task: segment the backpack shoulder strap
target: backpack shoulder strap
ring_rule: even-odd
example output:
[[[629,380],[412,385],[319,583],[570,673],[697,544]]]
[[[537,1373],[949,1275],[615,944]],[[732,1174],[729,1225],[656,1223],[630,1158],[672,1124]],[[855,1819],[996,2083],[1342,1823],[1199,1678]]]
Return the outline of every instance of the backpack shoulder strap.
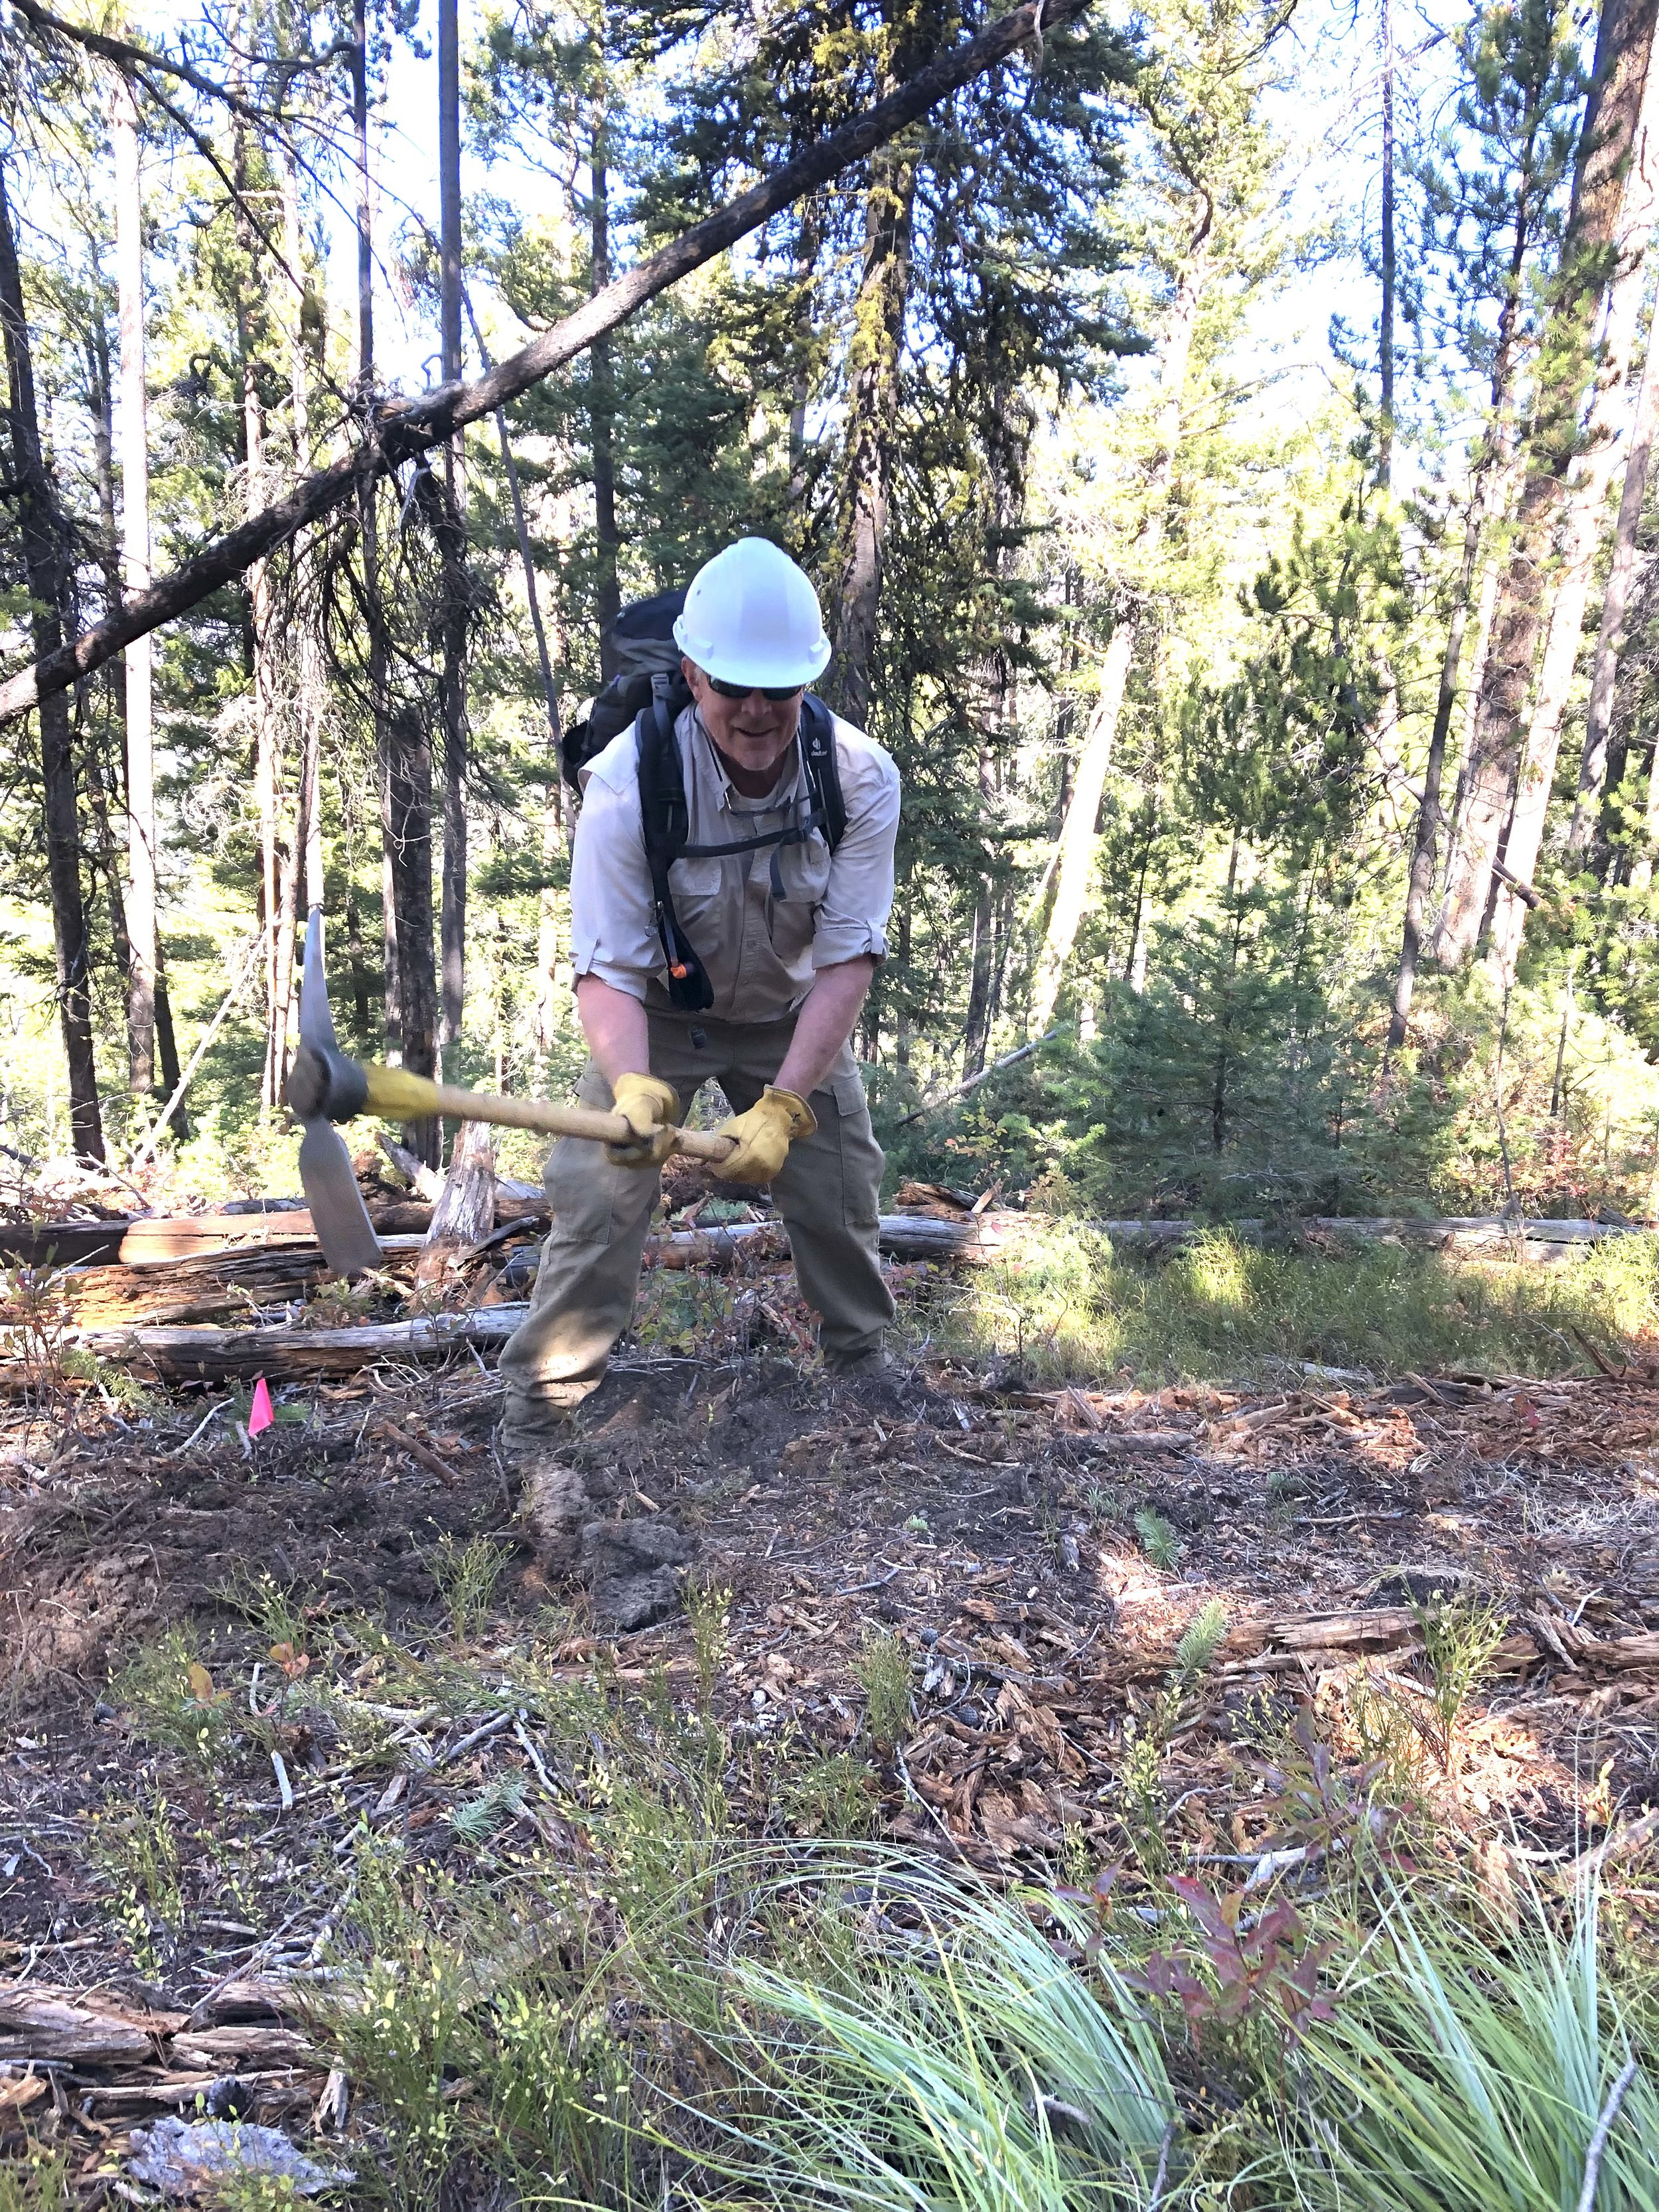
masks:
[[[833,719],[828,708],[814,695],[808,694],[803,701],[801,724],[802,749],[814,811],[818,817],[831,854],[837,849],[847,827],[847,813],[841,782]]]
[[[652,703],[640,713],[635,724],[635,747],[643,840],[652,887],[654,914],[667,971],[669,996],[678,1010],[690,1012],[705,1011],[714,1004],[713,988],[705,969],[680,926],[675,912],[669,878],[670,867],[686,848],[689,837],[689,813],[683,764],[675,727],[677,710],[669,684],[653,684]]]
[[[669,700],[661,691],[655,691],[649,705],[641,710],[635,721],[635,745],[643,836],[653,884],[665,880],[667,869],[684,850],[689,837],[689,812],[681,757]]]

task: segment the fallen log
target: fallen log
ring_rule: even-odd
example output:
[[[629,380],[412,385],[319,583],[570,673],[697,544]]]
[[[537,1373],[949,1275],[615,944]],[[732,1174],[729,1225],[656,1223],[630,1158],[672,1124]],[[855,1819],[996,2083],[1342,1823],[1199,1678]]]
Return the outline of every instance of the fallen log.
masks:
[[[395,1322],[336,1328],[258,1327],[240,1329],[185,1326],[148,1326],[66,1332],[65,1342],[112,1364],[131,1366],[163,1379],[220,1382],[264,1375],[271,1382],[351,1373],[378,1364],[404,1364],[441,1358],[468,1346],[499,1348],[529,1311],[526,1303],[482,1309],[472,1314],[442,1314]],[[0,1359],[11,1356],[11,1345],[0,1339]]]
[[[300,1207],[276,1212],[142,1217],[131,1221],[122,1239],[118,1255],[122,1265],[133,1267],[165,1266],[217,1254],[316,1244],[315,1233],[309,1210]],[[378,1235],[385,1237],[427,1232],[433,1208],[424,1201],[393,1204],[373,1209],[370,1217]]]
[[[763,1221],[718,1226],[705,1230],[675,1231],[648,1238],[645,1249],[645,1263],[672,1269],[701,1267],[719,1270],[748,1262],[781,1260],[789,1256],[787,1236],[781,1223]]]
[[[184,2027],[185,2015],[128,2007],[112,1998],[46,1984],[0,1984],[0,2062],[9,2064],[46,2063],[99,2064],[153,2057],[157,2042]]]
[[[1397,1243],[1456,1254],[1510,1255],[1537,1264],[1557,1262],[1579,1249],[1643,1231],[1644,1224],[1598,1222],[1582,1218],[1516,1220],[1508,1217],[1310,1217],[1272,1223],[1260,1218],[1244,1218],[1219,1224],[1183,1219],[1107,1219],[1085,1224],[1123,1249],[1156,1249],[1178,1245],[1207,1234],[1224,1233],[1247,1243],[1257,1243],[1268,1235],[1304,1234],[1324,1241]]]
[[[305,1300],[327,1272],[319,1247],[313,1243],[207,1255],[161,1266],[100,1265],[66,1272],[53,1286],[75,1325],[84,1328],[191,1322],[249,1322],[253,1310]],[[423,1241],[417,1234],[384,1238],[388,1272],[404,1273]]]
[[[113,1219],[14,1222],[0,1223],[0,1261],[27,1266],[55,1267],[116,1260],[130,1221],[124,1216]]]

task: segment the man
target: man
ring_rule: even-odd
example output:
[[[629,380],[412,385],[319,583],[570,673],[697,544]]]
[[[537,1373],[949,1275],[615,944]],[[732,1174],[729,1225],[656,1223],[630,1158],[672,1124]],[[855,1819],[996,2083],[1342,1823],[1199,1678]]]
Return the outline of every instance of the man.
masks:
[[[574,843],[570,897],[577,1009],[592,1056],[577,1087],[581,1103],[620,1112],[637,1134],[627,1149],[561,1139],[544,1170],[553,1217],[529,1314],[503,1353],[505,1449],[531,1472],[558,1435],[565,1414],[597,1387],[633,1308],[642,1250],[674,1125],[705,1082],[717,1081],[738,1111],[721,1126],[738,1147],[716,1173],[733,1182],[772,1185],[805,1297],[818,1314],[825,1365],[841,1374],[878,1364],[893,1307],[878,1263],[878,1188],[883,1165],[849,1041],[878,961],[891,902],[900,779],[886,751],[838,718],[830,723],[846,824],[834,851],[810,787],[799,737],[805,693],[830,658],[817,600],[806,575],[775,545],[750,538],[731,545],[697,572],[673,630],[692,700],[675,720],[691,848],[744,845],[740,852],[676,860],[667,874],[674,916],[707,973],[713,999],[705,1012],[677,1011],[643,830],[635,731],[626,729],[590,764]]]

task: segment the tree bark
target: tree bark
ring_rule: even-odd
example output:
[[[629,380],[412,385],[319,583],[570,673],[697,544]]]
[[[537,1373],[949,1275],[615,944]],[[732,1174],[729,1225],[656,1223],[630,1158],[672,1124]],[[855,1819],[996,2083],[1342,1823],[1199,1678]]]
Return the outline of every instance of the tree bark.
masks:
[[[1500,832],[1509,812],[1525,728],[1527,704],[1549,605],[1550,562],[1578,443],[1578,418],[1593,368],[1592,339],[1595,312],[1608,278],[1628,164],[1640,117],[1654,33],[1656,0],[1606,0],[1599,28],[1594,74],[1555,289],[1543,336],[1525,476],[1499,590],[1468,768],[1456,867],[1448,891],[1436,945],[1437,957],[1447,966],[1460,966],[1473,950],[1485,915]]]
[[[381,828],[381,888],[385,1054],[389,1064],[400,1064],[403,1048],[403,1023],[396,911],[392,783],[393,741],[387,682],[389,659],[379,556],[376,472],[360,471],[356,477],[362,558],[367,643],[367,672],[380,789]],[[357,279],[357,399],[366,413],[376,406],[374,331],[373,202],[368,110],[368,0],[353,0],[352,95],[356,185],[356,228]]]
[[[1566,842],[1568,854],[1578,862],[1588,854],[1605,787],[1619,661],[1625,644],[1624,626],[1635,568],[1638,538],[1656,427],[1659,421],[1659,351],[1650,334],[1635,410],[1595,651],[1577,799]]]
[[[322,831],[321,741],[324,709],[324,684],[313,613],[307,608],[301,618],[294,641],[301,751],[298,836],[295,842],[303,854],[303,902],[307,911],[324,903],[325,890]],[[283,160],[282,176],[285,256],[296,286],[290,340],[290,374],[292,428],[296,475],[305,469],[310,453],[308,392],[306,351],[304,271],[297,165],[291,155]]]
[[[1384,489],[1389,487],[1395,422],[1396,280],[1395,100],[1395,55],[1391,0],[1380,0],[1380,40],[1382,64],[1381,298],[1379,325],[1380,403],[1378,432],[1378,482]]]
[[[495,1191],[493,1135],[489,1124],[463,1121],[458,1127],[446,1182],[434,1208],[424,1245],[416,1265],[415,1283],[417,1287],[443,1285],[457,1255],[470,1249],[489,1234],[494,1224]]]
[[[268,562],[261,559],[251,564],[246,577],[247,623],[252,646],[254,734],[254,792],[259,826],[260,862],[259,925],[261,928],[264,1040],[260,1108],[268,1115],[278,1110],[285,1072],[288,1020],[282,938],[285,850],[281,823],[283,769],[276,663],[279,648],[272,618],[272,592]],[[236,323],[241,384],[246,510],[258,514],[264,492],[264,416],[258,386],[255,314],[260,264],[258,239],[245,204],[249,188],[246,131],[239,119],[234,133],[234,174],[240,195],[235,223],[238,251]]]
[[[418,708],[404,703],[392,714],[386,787],[389,832],[386,847],[392,886],[392,913],[400,994],[402,1065],[415,1073],[433,1078],[437,1069],[437,999],[434,968],[432,892],[432,745]],[[437,1123],[433,1119],[407,1127],[404,1142],[428,1165],[437,1165]]]
[[[41,766],[48,878],[52,913],[58,1010],[68,1073],[71,1143],[76,1153],[102,1161],[104,1147],[91,1026],[88,942],[80,873],[81,840],[69,698],[61,690],[40,699]],[[70,542],[61,521],[41,443],[30,338],[3,161],[0,160],[0,313],[6,356],[14,501],[30,601],[29,618],[36,659],[48,659],[62,647],[67,580],[63,566]]]
[[[1619,216],[1601,354],[1581,455],[1565,497],[1560,555],[1534,702],[1517,775],[1515,798],[1503,849],[1504,865],[1513,876],[1529,885],[1536,870],[1555,774],[1562,724],[1578,655],[1585,612],[1623,417],[1626,414],[1656,201],[1656,126],[1659,125],[1659,70],[1650,67]],[[1500,880],[1494,896],[1489,958],[1500,988],[1513,983],[1528,908],[1509,883]]]
[[[120,425],[124,577],[126,592],[143,592],[151,583],[148,481],[147,408],[143,256],[137,107],[128,81],[117,74],[112,87],[111,127],[112,138],[121,385]],[[127,883],[125,903],[129,953],[127,975],[130,1089],[147,1099],[155,1088],[155,994],[158,960],[152,650],[148,635],[128,645],[125,657],[125,730],[127,832]]]
[[[607,682],[617,671],[609,636],[621,607],[619,574],[620,546],[616,504],[615,443],[617,404],[613,357],[608,336],[601,336],[590,345],[589,403],[591,460],[594,501],[597,564],[595,605],[600,628],[601,675]],[[606,119],[602,107],[594,120],[590,150],[590,297],[598,297],[611,283],[609,217],[609,180]]]
[[[916,178],[915,148],[890,143],[875,156],[866,200],[864,259],[847,366],[845,483],[840,521],[839,578],[836,590],[836,683],[838,707],[848,720],[862,727],[869,719],[881,588],[896,450],[903,325],[909,298],[911,228]]]
[[[1382,1062],[1382,1074],[1407,1037],[1423,941],[1424,926],[1436,875],[1439,833],[1444,818],[1441,801],[1446,749],[1457,695],[1466,628],[1482,544],[1507,501],[1522,283],[1535,227],[1534,158],[1541,120],[1534,115],[1523,141],[1504,293],[1496,329],[1488,422],[1471,488],[1461,568],[1452,605],[1413,842],[1400,958]],[[1496,575],[1490,564],[1480,592],[1472,672],[1470,707],[1480,684],[1495,603]],[[1460,779],[1456,806],[1461,816],[1462,786]],[[1466,748],[1472,737],[1472,724],[1465,732]]]
[[[442,568],[442,617],[441,624],[441,716],[443,740],[443,854],[441,911],[441,1045],[451,1056],[462,1037],[466,912],[466,658],[470,611],[465,533],[460,501],[458,465],[459,438],[445,449],[443,514],[438,534]],[[462,374],[462,256],[458,0],[439,0],[438,31],[441,378],[446,383],[459,382]]]

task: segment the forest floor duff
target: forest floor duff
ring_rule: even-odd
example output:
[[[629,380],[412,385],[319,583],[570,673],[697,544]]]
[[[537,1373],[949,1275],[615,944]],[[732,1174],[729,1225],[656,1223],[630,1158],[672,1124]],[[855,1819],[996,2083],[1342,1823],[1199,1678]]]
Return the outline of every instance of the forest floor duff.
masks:
[[[538,1568],[494,1440],[499,1390],[475,1359],[306,1389],[306,1418],[248,1439],[225,1400],[157,1393],[142,1416],[104,1407],[96,1393],[6,1417],[0,1449],[4,1720],[0,1728],[0,2063],[38,2059],[51,2104],[0,2106],[0,2130],[50,2122],[95,2198],[131,2125],[210,2094],[290,2126],[328,2112],[335,2061],[300,2000],[330,1975],[386,1854],[428,1884],[489,1886],[530,1855],[591,1859],[630,1753],[690,1726],[718,1747],[720,1826],[728,1838],[877,1837],[988,1877],[1085,1883],[1111,1866],[1133,1887],[1182,1865],[1246,1881],[1308,1842],[1286,1806],[1307,1792],[1315,1736],[1336,1760],[1320,1790],[1374,1795],[1477,1854],[1548,1875],[1606,1845],[1609,1878],[1659,1797],[1659,1380],[1644,1370],[1583,1380],[1414,1376],[1382,1387],[1322,1378],[1298,1390],[1040,1387],[1019,1367],[935,1360],[838,1389],[775,1354],[720,1355],[635,1352],[572,1429],[572,1463],[603,1469],[628,1515],[671,1513],[700,1545],[684,1615],[638,1635],[610,1636]]]

